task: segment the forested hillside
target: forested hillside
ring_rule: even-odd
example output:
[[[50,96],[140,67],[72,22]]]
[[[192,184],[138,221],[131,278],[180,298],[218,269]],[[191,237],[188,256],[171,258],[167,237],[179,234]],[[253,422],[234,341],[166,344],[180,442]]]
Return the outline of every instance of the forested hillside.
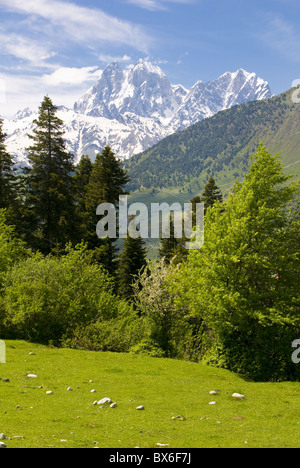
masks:
[[[272,152],[281,154],[284,167],[289,168],[289,172],[300,176],[300,106],[292,101],[292,89],[280,95],[264,101],[254,101],[219,113],[213,117],[200,122],[183,131],[166,138],[151,149],[132,158],[126,165],[131,179],[130,190],[136,190],[141,187],[146,189],[153,188],[163,189],[176,187],[194,193],[203,188],[208,179],[212,175],[224,191],[230,190],[235,179],[243,176],[249,170],[249,155],[254,154],[260,141]]]

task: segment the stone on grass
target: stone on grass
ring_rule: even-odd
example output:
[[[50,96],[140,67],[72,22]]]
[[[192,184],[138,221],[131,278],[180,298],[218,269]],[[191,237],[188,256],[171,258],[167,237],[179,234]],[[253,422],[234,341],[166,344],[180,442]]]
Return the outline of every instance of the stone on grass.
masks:
[[[6,437],[4,433],[1,433],[0,436],[0,440],[2,440],[6,439]]]
[[[38,378],[38,376],[34,374],[28,374],[27,377],[30,378],[34,379]]]
[[[238,399],[245,399],[245,396],[239,393],[234,393],[232,396],[233,398]]]
[[[117,407],[117,403],[115,402],[113,402],[110,406],[110,408],[116,408]]]
[[[46,395],[52,395],[53,393],[53,391],[48,391],[47,390]]]
[[[98,405],[109,404],[113,403],[111,402],[113,401],[109,398],[105,398],[101,399],[99,402],[98,400]]]
[[[140,405],[142,406],[139,406],[135,409],[140,410],[145,410],[144,406]]]
[[[7,448],[6,444],[4,442],[0,442],[0,448]]]
[[[74,390],[70,387],[68,387],[67,390],[68,391],[70,392]]]
[[[4,382],[8,383],[9,382],[11,381],[7,378],[4,378],[3,381]]]

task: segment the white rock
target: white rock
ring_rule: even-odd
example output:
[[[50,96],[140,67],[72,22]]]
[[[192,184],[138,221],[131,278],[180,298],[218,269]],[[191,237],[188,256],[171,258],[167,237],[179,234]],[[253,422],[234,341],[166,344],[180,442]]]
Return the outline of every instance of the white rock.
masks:
[[[103,398],[102,400],[98,401],[98,405],[109,404],[113,403],[111,402],[113,401],[109,398]]]
[[[1,433],[0,436],[0,440],[2,440],[6,439],[6,437],[4,433]]]
[[[97,390],[93,389],[92,388],[91,393],[96,393],[96,391]]]
[[[139,406],[135,409],[140,410],[145,410],[144,406]]]
[[[241,394],[237,393],[235,393],[231,396],[234,398],[239,399],[245,399],[245,396]]]
[[[48,391],[47,390],[46,395],[52,395],[53,393],[53,391]]]
[[[111,408],[116,408],[117,407],[117,403],[115,402],[111,404],[110,407]]]
[[[97,400],[93,402],[94,407],[95,406],[99,403],[98,402]]]
[[[217,403],[214,401],[210,402],[209,401],[209,405],[215,405]]]
[[[33,379],[38,378],[38,376],[34,374],[28,374],[27,376],[28,378],[32,378]]]
[[[212,391],[210,391],[209,394],[212,395],[217,395],[218,392],[214,390]]]
[[[4,442],[0,442],[0,448],[7,448],[6,444]]]
[[[67,390],[68,391],[70,392],[73,391],[71,387],[68,387]]]

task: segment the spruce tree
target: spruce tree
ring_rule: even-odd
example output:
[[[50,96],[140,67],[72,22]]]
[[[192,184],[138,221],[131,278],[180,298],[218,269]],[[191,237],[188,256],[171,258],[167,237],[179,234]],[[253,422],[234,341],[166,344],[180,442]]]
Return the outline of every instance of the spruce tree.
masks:
[[[14,165],[13,161],[9,153],[7,152],[5,143],[6,135],[3,130],[3,121],[4,120],[0,119],[0,209],[7,209],[6,217],[8,223],[14,223],[18,218],[16,213],[17,207],[17,202],[16,187],[15,185],[16,181],[14,171],[15,173]]]
[[[204,191],[202,194],[201,201],[204,205],[205,215],[206,213],[208,208],[209,208],[213,207],[216,202],[223,202],[223,197],[221,191],[217,185],[216,184],[215,179],[211,176],[208,182],[205,186]]]
[[[116,239],[112,239],[108,238],[103,240],[98,238],[96,232],[96,227],[99,220],[96,215],[97,206],[103,203],[109,203],[114,205],[118,211],[119,203],[119,196],[127,194],[125,187],[129,180],[127,173],[121,166],[121,162],[114,154],[109,146],[106,146],[101,154],[97,155],[91,172],[90,181],[87,187],[85,202],[85,208],[89,219],[89,223],[87,235],[89,248],[94,249],[95,255],[95,259],[104,266],[109,273],[114,275],[116,271],[117,267],[116,261],[117,255]]]
[[[33,145],[28,148],[28,159],[31,165],[28,178],[28,190],[26,202],[26,209],[28,240],[32,247],[41,251],[45,254],[49,254],[54,247],[59,245],[63,248],[70,240],[75,242],[77,229],[75,214],[75,205],[73,195],[73,185],[72,174],[74,170],[73,161],[73,155],[66,151],[63,135],[63,121],[56,116],[57,108],[46,95],[39,109],[39,118],[33,122],[37,126],[33,131],[33,135],[28,135],[33,141]]]
[[[88,240],[89,222],[89,218],[88,214],[86,210],[85,203],[86,198],[87,188],[89,184],[93,167],[93,163],[88,155],[83,155],[75,169],[74,179],[74,192],[76,203],[76,209],[79,220],[79,227],[81,240]]]
[[[128,235],[124,242],[123,246],[123,250],[120,256],[119,262],[118,275],[118,292],[120,296],[126,299],[130,299],[134,294],[133,285],[135,278],[144,267],[146,267],[147,263],[146,249],[144,240],[140,237],[134,238]]]
[[[180,238],[176,238],[175,236],[174,217],[173,213],[170,218],[170,236],[166,238],[161,238],[161,242],[159,250],[160,258],[164,258],[166,263],[169,264],[173,258],[175,264],[180,263],[186,259],[187,255],[187,251],[185,247],[187,240],[185,237]]]

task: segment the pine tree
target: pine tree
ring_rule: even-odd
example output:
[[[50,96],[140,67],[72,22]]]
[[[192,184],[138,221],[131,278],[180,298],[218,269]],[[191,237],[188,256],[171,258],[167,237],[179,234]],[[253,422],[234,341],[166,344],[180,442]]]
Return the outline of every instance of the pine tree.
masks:
[[[206,214],[208,208],[212,207],[217,202],[223,202],[223,197],[221,191],[217,185],[216,184],[215,179],[211,176],[209,180],[204,189],[204,191],[201,198],[201,202],[205,204],[204,209]]]
[[[119,203],[119,196],[127,194],[125,187],[129,180],[127,173],[121,166],[121,161],[117,159],[109,146],[106,146],[100,155],[98,154],[94,163],[86,193],[85,202],[85,208],[89,218],[89,225],[87,235],[88,243],[89,247],[95,251],[95,259],[104,266],[109,273],[115,274],[117,267],[116,261],[117,255],[116,239],[108,239],[101,240],[97,237],[96,228],[98,220],[96,214],[97,207],[102,203],[109,203],[114,205],[118,211]]]
[[[26,204],[27,227],[29,234],[27,238],[32,247],[40,250],[47,255],[54,247],[59,245],[63,247],[69,242],[75,240],[77,231],[73,193],[73,186],[72,173],[74,169],[72,155],[66,151],[63,135],[63,122],[55,115],[58,109],[52,102],[50,98],[46,95],[39,109],[39,118],[33,122],[37,127],[29,137],[33,140],[33,145],[28,148],[28,159],[32,167],[29,172],[28,181],[28,190]]]
[[[173,213],[170,218],[170,236],[166,238],[161,238],[161,243],[159,251],[160,257],[161,259],[164,258],[166,263],[169,264],[173,258],[174,259],[173,263],[176,264],[180,263],[186,259],[187,255],[187,251],[185,247],[185,243],[187,242],[187,239],[183,237],[181,238],[176,238],[175,236],[174,217]]]
[[[134,294],[133,285],[135,278],[142,269],[147,266],[146,254],[146,250],[145,243],[141,237],[134,238],[129,235],[124,241],[122,254],[120,255],[118,273],[118,292],[120,296],[126,299],[130,299]]]
[[[75,169],[74,180],[74,191],[76,202],[76,209],[79,219],[79,224],[80,234],[81,240],[88,240],[87,233],[89,229],[89,218],[88,214],[86,210],[85,203],[87,190],[90,180],[93,167],[93,163],[88,155],[83,155]]]
[[[5,143],[6,135],[3,131],[3,121],[4,120],[0,119],[0,209],[6,209],[7,211],[6,216],[7,222],[12,223],[17,220],[16,209],[17,211],[17,199],[15,183],[16,183],[15,175],[14,164],[11,157],[6,149]]]

